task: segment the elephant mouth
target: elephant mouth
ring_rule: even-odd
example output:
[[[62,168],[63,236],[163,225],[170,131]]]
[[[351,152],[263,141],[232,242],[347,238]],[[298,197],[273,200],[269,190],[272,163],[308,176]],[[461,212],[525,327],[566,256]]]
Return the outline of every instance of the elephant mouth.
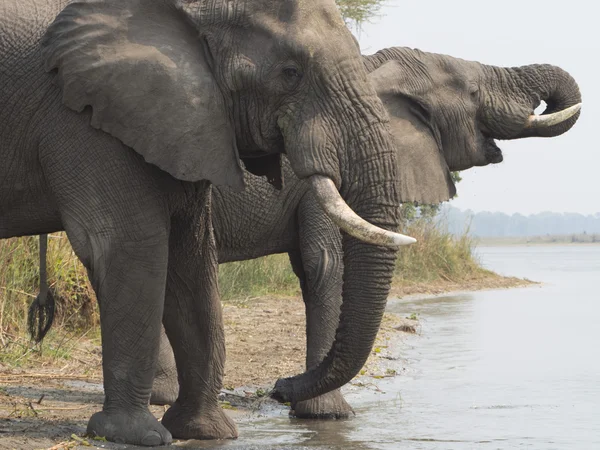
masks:
[[[503,162],[503,156],[502,151],[497,145],[493,138],[486,137],[484,143],[485,158],[488,164],[497,164]]]

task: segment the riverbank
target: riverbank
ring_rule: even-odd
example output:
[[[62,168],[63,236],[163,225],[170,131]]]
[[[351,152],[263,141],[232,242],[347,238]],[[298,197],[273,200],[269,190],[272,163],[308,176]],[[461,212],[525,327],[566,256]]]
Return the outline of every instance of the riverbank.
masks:
[[[103,398],[101,388],[101,353],[99,337],[89,330],[79,334],[60,329],[52,331],[41,347],[32,347],[26,339],[4,334],[4,350],[0,364],[0,448],[49,448],[62,441],[75,445],[76,441],[70,438],[71,434],[83,434],[90,415],[101,408]],[[304,304],[299,296],[266,296],[224,304],[227,356],[224,390],[236,389],[236,393],[256,398],[255,393],[268,390],[277,378],[300,372],[304,369],[305,341]],[[374,380],[398,375],[397,364],[390,355],[400,347],[407,332],[412,333],[420,331],[418,321],[400,314],[386,313],[372,353],[365,367],[352,383],[357,388],[370,386]],[[393,290],[394,296],[438,294],[442,292],[516,287],[531,284],[526,280],[502,277],[491,273],[485,277],[479,276],[470,282],[405,283],[396,285]],[[164,408],[152,407],[153,413],[160,417],[164,412]],[[235,409],[235,401],[222,403],[225,409]],[[232,411],[233,415],[240,415],[239,411]],[[57,449],[72,448],[66,445]]]
[[[305,328],[304,305],[300,297],[274,297],[269,296],[254,299],[241,303],[229,303],[224,306],[224,315],[227,346],[227,354],[225,386],[230,387],[245,385],[265,385],[273,382],[280,377],[298,373],[304,369],[305,343]],[[480,274],[471,280],[453,281],[438,281],[431,283],[417,283],[413,282],[397,283],[392,288],[391,297],[398,297],[441,294],[447,292],[513,288],[536,284],[530,281],[513,277],[504,277],[490,272],[484,276]],[[402,316],[386,313],[379,332],[375,349],[365,368],[366,372],[377,375],[375,368],[381,352],[401,327],[417,331],[419,322],[411,321]]]

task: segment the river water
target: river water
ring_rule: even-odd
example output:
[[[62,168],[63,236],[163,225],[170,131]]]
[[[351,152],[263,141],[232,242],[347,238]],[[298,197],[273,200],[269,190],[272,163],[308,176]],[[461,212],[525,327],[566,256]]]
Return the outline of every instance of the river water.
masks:
[[[376,381],[381,391],[347,389],[346,399],[355,407],[356,417],[350,420],[326,422],[290,420],[283,411],[268,413],[240,423],[240,439],[218,445],[228,448],[302,448],[391,449],[600,449],[600,274],[600,245],[557,245],[553,246],[527,246],[481,247],[477,251],[484,266],[502,274],[523,277],[542,282],[541,286],[440,296],[435,298],[391,301],[389,310],[403,315],[418,314],[422,325],[421,334],[407,337],[401,347],[395,350],[400,376]]]

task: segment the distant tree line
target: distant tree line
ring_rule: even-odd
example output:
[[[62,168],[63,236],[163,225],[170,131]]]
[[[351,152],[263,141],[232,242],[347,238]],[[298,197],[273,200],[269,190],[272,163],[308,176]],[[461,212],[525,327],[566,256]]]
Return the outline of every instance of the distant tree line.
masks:
[[[451,234],[461,235],[468,227],[473,236],[482,237],[512,237],[558,235],[591,235],[600,234],[600,213],[585,215],[577,213],[564,213],[544,212],[527,216],[517,213],[510,215],[498,212],[481,212],[475,213],[470,210],[463,211],[457,208],[444,204],[438,215],[438,219],[446,223]]]

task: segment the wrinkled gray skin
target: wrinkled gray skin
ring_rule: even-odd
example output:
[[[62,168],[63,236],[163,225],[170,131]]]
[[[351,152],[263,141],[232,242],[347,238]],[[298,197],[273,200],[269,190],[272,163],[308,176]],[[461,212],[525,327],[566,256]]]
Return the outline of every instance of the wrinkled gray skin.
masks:
[[[390,48],[364,58],[371,80],[389,112],[398,152],[398,182],[402,200],[435,203],[447,200],[456,193],[449,172],[502,161],[502,154],[492,139],[515,139],[530,136],[558,136],[573,127],[578,115],[558,126],[533,132],[523,128],[527,118],[542,99],[548,104],[547,113],[564,109],[580,102],[581,96],[576,82],[562,69],[547,65],[536,65],[514,68],[492,67],[443,55],[433,54],[405,48]],[[339,232],[319,207],[305,181],[298,180],[288,166],[285,175],[285,186],[280,193],[261,178],[248,176],[248,189],[239,194],[223,189],[213,189],[213,221],[220,263],[250,259],[270,254],[287,252],[295,272],[299,278],[306,307],[307,368],[314,367],[325,357],[335,336],[342,297],[343,249]],[[338,418],[348,416],[352,411],[339,389],[292,406],[296,416],[306,418]],[[168,343],[164,338],[152,400],[158,404],[174,401],[177,387],[174,365]],[[360,320],[371,320],[366,314]],[[343,295],[353,295],[345,290]]]
[[[353,210],[371,223],[391,231],[399,225],[399,198],[394,180],[397,167],[386,112],[368,80],[358,46],[344,24],[333,0],[198,0],[140,0],[71,2],[64,0],[2,0],[0,8],[0,238],[65,231],[88,273],[100,303],[105,399],[103,410],[89,419],[88,432],[120,443],[162,445],[175,438],[231,438],[237,436],[236,426],[218,407],[217,394],[221,386],[225,353],[222,321],[217,286],[217,257],[211,217],[210,183],[242,189],[244,175],[237,156],[248,161],[248,168],[277,184],[281,177],[278,152],[286,151],[294,174],[301,179],[317,174],[331,178]],[[369,354],[378,328],[391,280],[396,251],[365,244],[345,235],[343,247],[353,260],[344,266],[349,290],[365,289],[359,296],[349,297],[343,308],[348,323],[337,335],[336,345],[317,371],[284,382],[278,392],[281,397],[303,400],[338,388],[354,376]],[[177,400],[159,423],[148,410],[162,323],[173,346],[180,384]]]

